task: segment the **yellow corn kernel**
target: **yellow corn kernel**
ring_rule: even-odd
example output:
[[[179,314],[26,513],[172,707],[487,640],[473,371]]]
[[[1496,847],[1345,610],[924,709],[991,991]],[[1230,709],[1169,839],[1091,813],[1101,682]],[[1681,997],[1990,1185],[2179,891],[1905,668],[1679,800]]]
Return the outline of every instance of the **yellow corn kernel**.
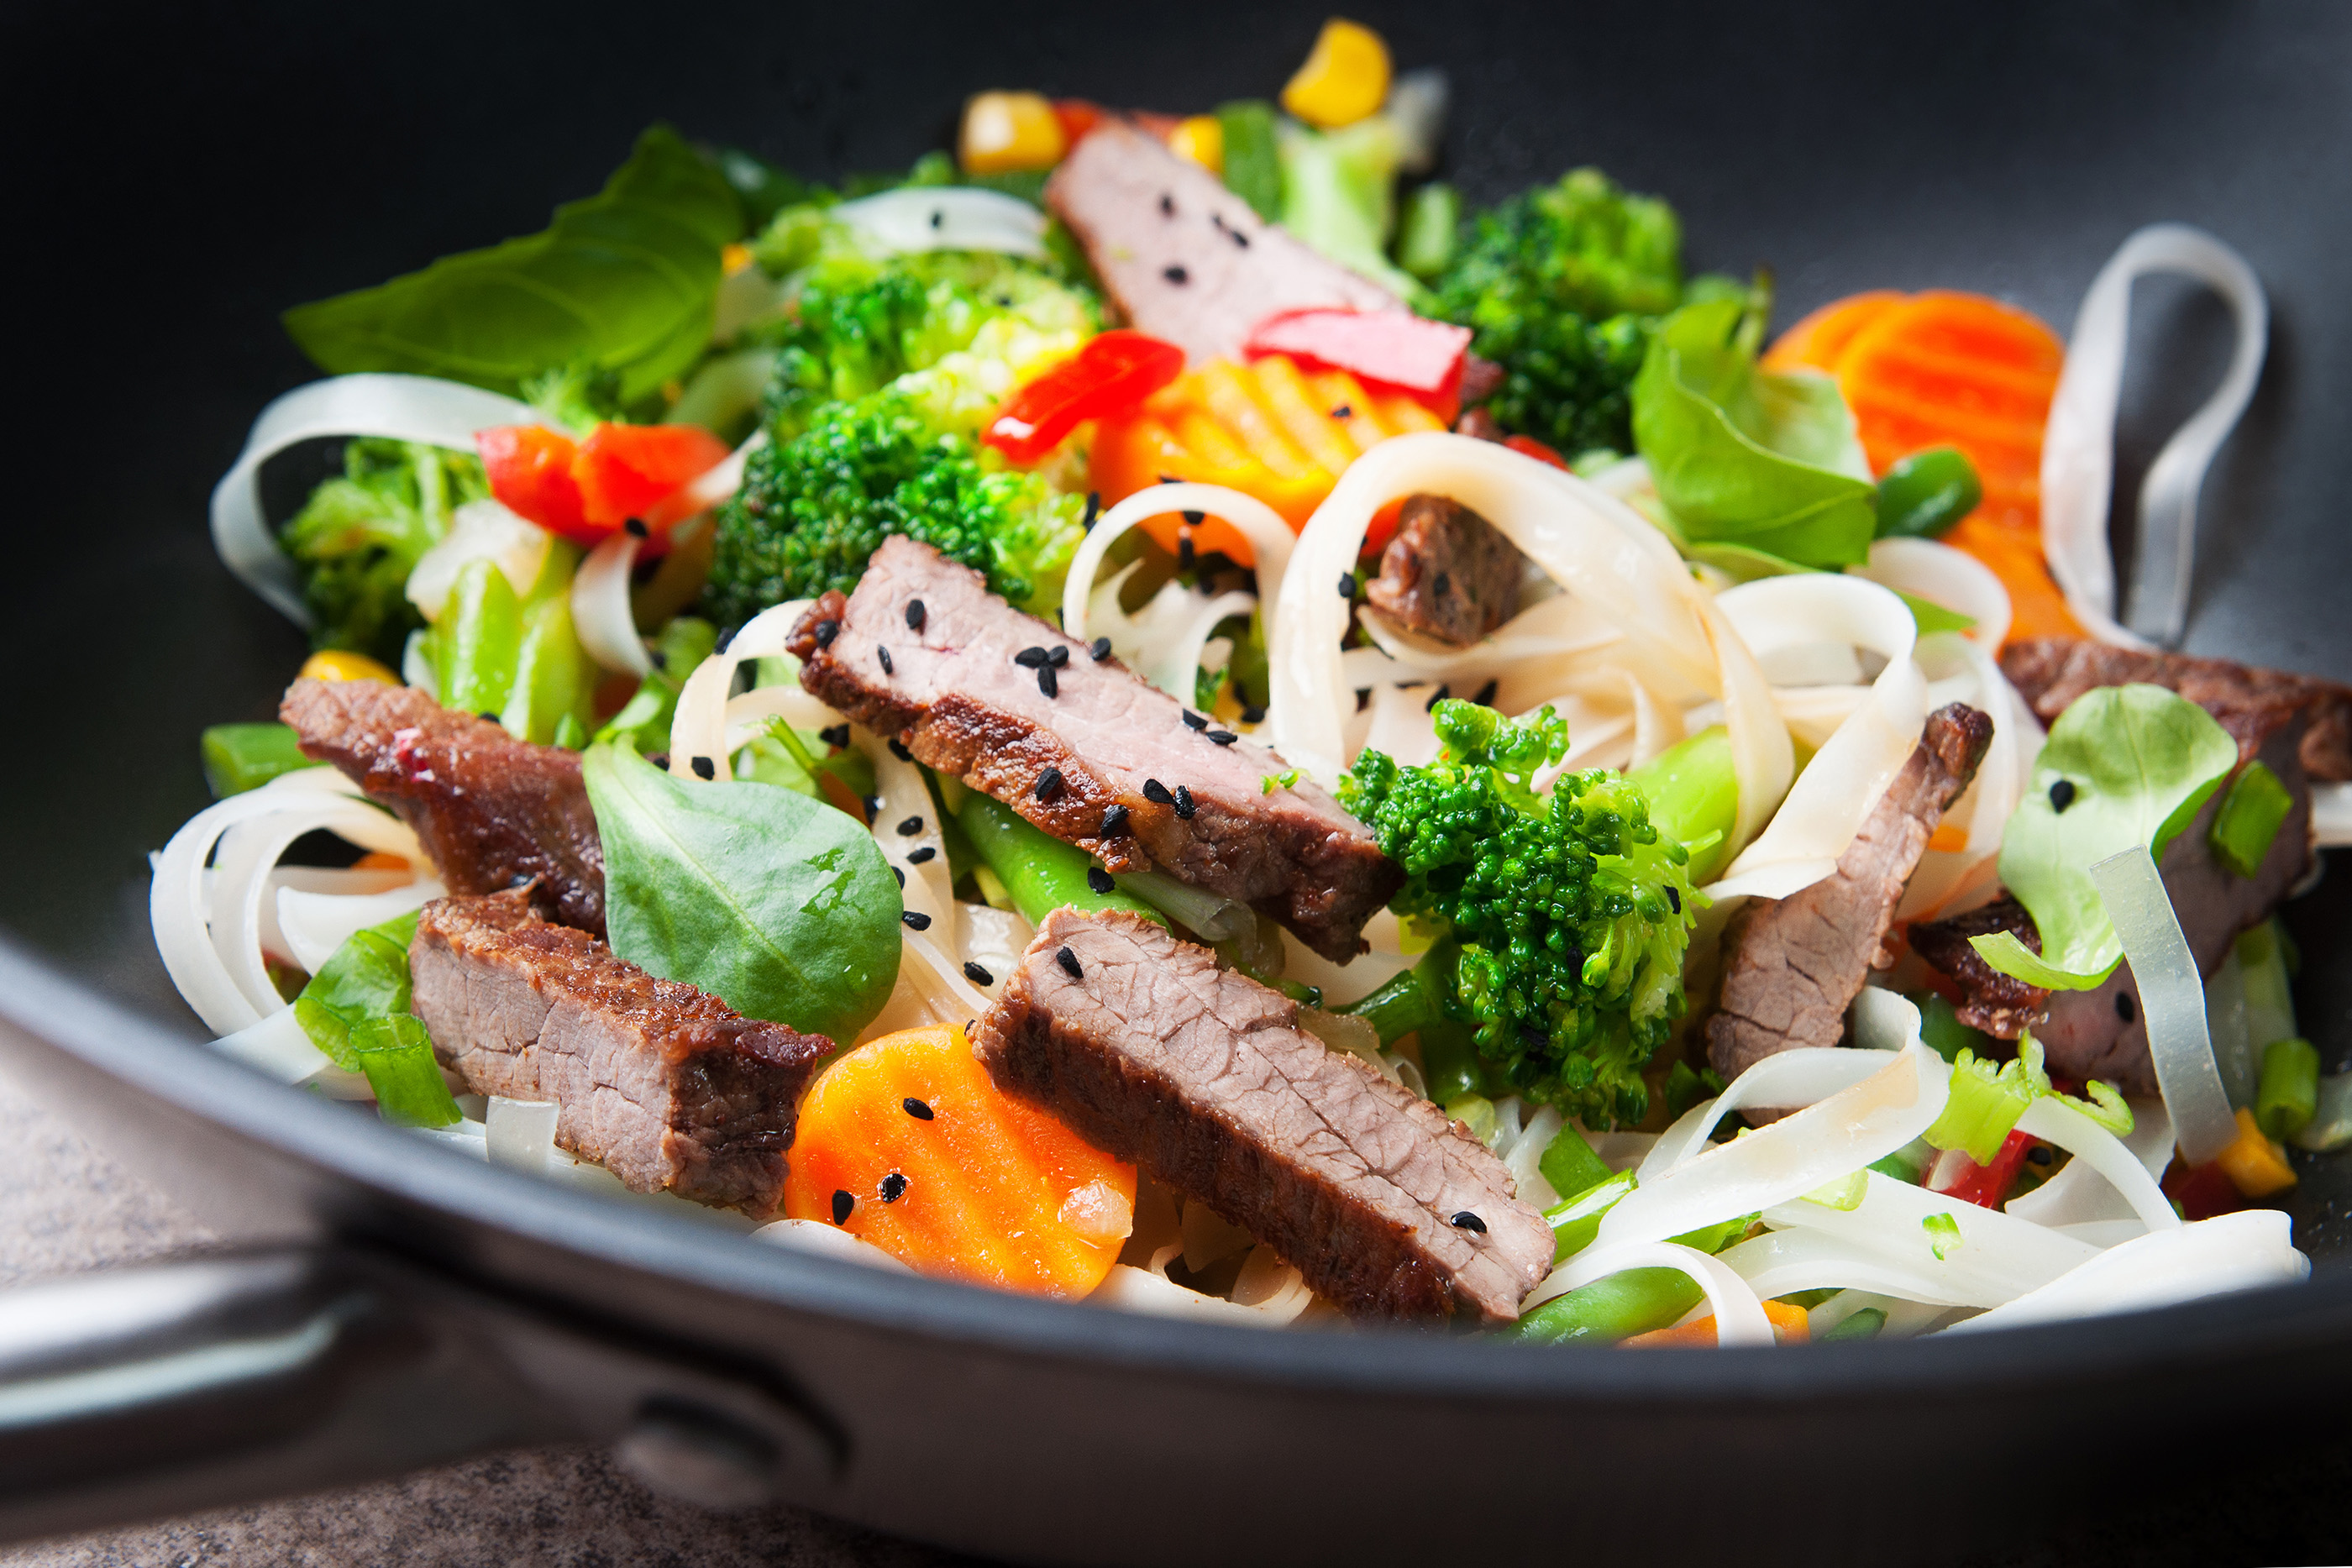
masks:
[[[1358,23],[1334,17],[1327,21],[1307,58],[1281,93],[1281,105],[1298,119],[1323,129],[1335,129],[1364,119],[1379,110],[1388,95],[1391,71],[1389,51],[1380,35]]]
[[[1168,145],[1176,154],[1222,175],[1223,161],[1222,124],[1214,116],[1201,115],[1189,118],[1179,123],[1168,139]]]
[[[2261,1131],[2251,1108],[2240,1108],[2235,1116],[2241,1131],[2238,1139],[2217,1156],[2215,1161],[2244,1197],[2260,1198],[2294,1186],[2298,1179],[2287,1158],[2284,1145],[2268,1139]]]
[[[1066,140],[1050,102],[1037,93],[996,91],[976,94],[967,101],[959,140],[959,161],[966,173],[1000,173],[1046,169],[1059,162],[1066,150]]]
[[[331,682],[370,680],[397,686],[402,684],[400,677],[383,664],[362,653],[341,650],[325,650],[311,654],[299,668],[299,677]]]
[[[722,275],[732,276],[751,264],[752,254],[749,246],[740,242],[732,242],[723,246],[721,254]]]

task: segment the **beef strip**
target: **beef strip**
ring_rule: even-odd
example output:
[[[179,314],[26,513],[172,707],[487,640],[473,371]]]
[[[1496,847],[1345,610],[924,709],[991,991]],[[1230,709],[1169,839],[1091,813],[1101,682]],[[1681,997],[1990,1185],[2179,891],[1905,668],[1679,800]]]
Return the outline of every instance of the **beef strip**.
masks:
[[[602,936],[604,930],[604,862],[576,752],[515,741],[499,723],[444,708],[425,692],[371,681],[324,682],[303,678],[288,689],[279,717],[296,730],[304,754],[331,763],[415,830],[445,884],[455,894],[481,894],[536,882],[535,904],[544,915]]]
[[[1871,969],[1890,967],[1894,956],[1885,944],[1906,883],[1946,810],[1970,781],[1992,735],[1991,720],[1974,708],[1954,703],[1928,716],[1920,742],[1866,818],[1831,876],[1783,900],[1753,900],[1735,915],[1726,933],[1719,1009],[1706,1022],[1710,1062],[1728,1080],[1768,1055],[1800,1046],[1836,1046],[1844,1032],[1845,1012]]]
[[[1324,306],[1371,310],[1403,308],[1388,290],[1327,259],[1275,225],[1266,224],[1217,177],[1129,124],[1109,120],[1082,138],[1045,184],[1045,200],[1081,243],[1107,294],[1131,327],[1181,346],[1192,361],[1241,357],[1249,332],[1265,318],[1286,309]]]
[[[2054,720],[2077,697],[2094,688],[2128,684],[2159,685],[2206,708],[2241,744],[2242,755],[2251,757],[2288,712],[2302,712],[2307,718],[2299,754],[2307,778],[2321,782],[2352,781],[2352,686],[2309,676],[2264,669],[2219,659],[2118,647],[2083,638],[2042,638],[2010,643],[2000,651],[2000,666],[2045,724]]]
[[[1956,1012],[1962,1022],[2000,1039],[2012,1039],[2040,1023],[2051,993],[1991,968],[1971,946],[1970,938],[2007,930],[2035,954],[2041,953],[2041,936],[2031,916],[2015,899],[2003,896],[1985,905],[1942,921],[1913,923],[1908,931],[1909,944],[1927,964],[1958,981],[1963,994]]]
[[[601,1162],[635,1192],[665,1191],[762,1218],[773,1212],[783,1189],[797,1101],[832,1042],[772,1023],[745,1019],[703,990],[651,977],[576,927],[546,923],[532,915],[526,889],[483,897],[443,899],[425,905],[410,948],[415,1009],[433,1038],[436,1054],[475,1092],[557,1103],[556,1142],[582,1157]]]
[[[1311,781],[1266,790],[1264,781],[1286,771],[1281,757],[1205,721],[1195,728],[1178,702],[1073,639],[987,592],[982,576],[904,537],[892,537],[875,554],[853,597],[828,592],[801,620],[789,640],[807,691],[883,736],[900,737],[914,758],[1005,802],[1039,828],[1095,855],[1112,872],[1155,870],[1269,914],[1321,955],[1343,964],[1360,948],[1360,930],[1402,880],[1366,830]],[[923,604],[919,629],[909,623],[915,602]]]
[[[1456,646],[1467,646],[1486,636],[1517,612],[1527,559],[1516,545],[1479,515],[1446,497],[1418,494],[1404,501],[1396,532],[1383,552],[1381,574],[1366,589],[1370,603],[1404,629]]]
[[[1299,1028],[1297,1005],[1275,990],[1216,965],[1213,955],[1136,915],[1062,909],[1050,915],[996,1003],[978,1025],[975,1050],[1001,1088],[1047,1107],[1082,1136],[1249,1231],[1297,1268],[1317,1292],[1360,1319],[1507,1323],[1551,1266],[1555,1243],[1542,1216],[1517,1197],[1510,1173],[1467,1129],[1352,1056],[1332,1051]]]

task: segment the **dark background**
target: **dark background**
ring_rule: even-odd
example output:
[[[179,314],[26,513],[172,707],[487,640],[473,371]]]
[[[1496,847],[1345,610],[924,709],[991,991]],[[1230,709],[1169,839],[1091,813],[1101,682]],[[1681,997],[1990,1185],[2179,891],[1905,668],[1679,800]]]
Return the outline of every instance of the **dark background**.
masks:
[[[0,113],[10,121],[12,514],[16,569],[0,640],[21,713],[14,764],[0,772],[5,933],[160,1017],[186,1021],[147,939],[144,856],[205,800],[194,737],[205,723],[267,716],[302,653],[300,636],[232,581],[211,555],[205,499],[264,402],[313,374],[276,328],[278,310],[541,225],[553,204],[593,191],[650,119],[751,148],[813,177],[899,165],[947,141],[964,94],[1002,85],[1180,112],[1274,91],[1307,48],[1322,12],[1223,5],[920,7],[849,0],[834,5],[276,6],[13,8],[0,22]],[[2272,294],[2273,337],[2253,408],[2206,484],[2189,648],[2352,678],[2345,498],[2352,490],[2352,324],[2345,257],[2352,232],[2352,9],[2332,5],[1763,5],[1642,4],[1352,5],[1388,37],[1400,68],[1445,65],[1456,88],[1445,172],[1478,202],[1589,162],[1678,207],[1692,268],[1774,267],[1782,322],[1860,287],[1955,286],[1999,294],[2068,331],[2081,290],[2128,231],[2167,218],[2204,225],[2244,253]],[[2208,1505],[2192,1434],[2179,1475],[2151,1479],[2171,1502],[2049,1546],[2063,1558],[2340,1560],[2352,1541],[2323,1505],[2348,1474],[2344,1458],[2286,1460],[2270,1486]],[[2224,311],[2184,285],[2142,287],[2119,462],[2121,518],[2155,448],[2217,380],[2228,337]],[[2336,976],[2351,898],[2340,871],[2294,917],[2314,962],[2301,993],[2306,1025],[2339,1063],[2352,1042],[2352,993]],[[2305,1218],[2307,1239],[2340,1224],[2330,1203]]]

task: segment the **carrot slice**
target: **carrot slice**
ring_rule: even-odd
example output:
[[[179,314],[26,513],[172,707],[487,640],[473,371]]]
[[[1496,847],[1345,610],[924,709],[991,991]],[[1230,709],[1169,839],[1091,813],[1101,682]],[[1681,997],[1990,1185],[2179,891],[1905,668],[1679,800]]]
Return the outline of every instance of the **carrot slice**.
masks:
[[[1717,1319],[1711,1314],[1688,1323],[1634,1335],[1622,1343],[1629,1346],[1650,1347],[1675,1345],[1713,1346],[1717,1343]],[[1767,1300],[1761,1303],[1779,1343],[1798,1343],[1809,1340],[1809,1316],[1804,1309],[1776,1300]]]
[[[1810,367],[1833,372],[1840,354],[1860,330],[1888,309],[1909,298],[1897,290],[1874,290],[1835,300],[1814,310],[1783,332],[1762,358],[1761,368],[1773,372]]]
[[[1087,1144],[1045,1111],[1003,1093],[974,1057],[961,1027],[936,1026],[893,1032],[849,1051],[824,1070],[801,1103],[783,1202],[789,1217],[834,1223],[893,1254],[920,1272],[1002,1288],[1066,1298],[1083,1297],[1099,1284],[1115,1261],[1132,1222],[1137,1172]]]

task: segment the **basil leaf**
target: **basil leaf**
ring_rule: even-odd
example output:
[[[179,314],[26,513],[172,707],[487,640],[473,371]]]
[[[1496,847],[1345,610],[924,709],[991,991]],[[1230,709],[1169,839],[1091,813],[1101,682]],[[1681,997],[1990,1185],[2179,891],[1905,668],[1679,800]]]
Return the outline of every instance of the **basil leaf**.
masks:
[[[725,177],[704,162],[669,127],[657,125],[642,134],[632,155],[598,195],[559,207],[548,230],[449,257],[377,287],[298,307],[283,317],[289,334],[315,362],[329,372],[395,371],[440,376],[516,395],[525,376],[575,364],[617,375],[621,400],[633,402],[687,369],[709,339],[722,247],[742,235],[742,208]]]
[[[452,1125],[463,1119],[437,1062],[428,1032],[421,1019],[404,1011],[360,1022],[351,1032],[351,1046],[375,1097],[381,1119],[397,1125],[430,1127]]]
[[[418,923],[418,912],[412,911],[377,926],[358,931],[345,940],[299,993],[294,1004],[296,1020],[314,1045],[343,1071],[362,1071],[352,1040],[353,1030],[370,1019],[409,1012],[412,986],[407,950]]]
[[[1731,545],[1805,567],[1831,570],[1864,561],[1876,523],[1875,491],[1849,413],[1833,381],[1813,373],[1771,374],[1757,371],[1752,346],[1739,329],[1746,306],[1739,298],[1725,298],[1687,305],[1668,317],[1653,338],[1632,392],[1634,441],[1681,535],[1693,545]]]
[[[2008,931],[1972,938],[1972,946],[1992,968],[2050,989],[2090,989],[2104,982],[2124,956],[2122,946],[2087,868],[2137,845],[2158,859],[2238,763],[2238,745],[2204,709],[2159,686],[2133,685],[2090,690],[2065,708],[2051,729],[2033,772],[2032,786],[2006,824],[1999,864],[2001,881],[2032,916],[2042,944],[2038,956]]]
[[[790,790],[758,782],[705,783],[671,776],[624,747],[600,743],[583,754],[583,769],[606,859],[607,925],[614,954],[657,976],[713,992],[739,1012],[846,1042],[877,1014],[896,984],[900,952],[901,894],[880,850],[865,829],[843,812]]]

